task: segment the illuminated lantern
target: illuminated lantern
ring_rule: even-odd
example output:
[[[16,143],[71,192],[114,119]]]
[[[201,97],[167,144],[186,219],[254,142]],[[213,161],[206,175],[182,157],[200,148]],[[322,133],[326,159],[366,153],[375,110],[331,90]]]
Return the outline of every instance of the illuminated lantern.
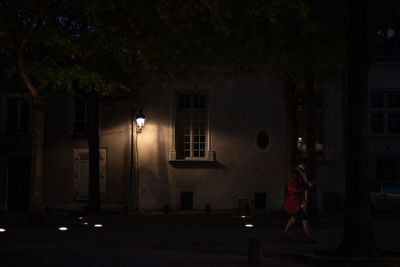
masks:
[[[141,133],[143,128],[145,124],[145,117],[143,113],[142,108],[137,115],[136,117],[137,133]]]

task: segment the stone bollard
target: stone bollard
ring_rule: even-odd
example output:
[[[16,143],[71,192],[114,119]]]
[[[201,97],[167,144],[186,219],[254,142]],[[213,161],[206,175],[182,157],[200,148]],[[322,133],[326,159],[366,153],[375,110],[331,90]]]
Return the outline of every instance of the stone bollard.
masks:
[[[260,263],[262,256],[262,252],[260,242],[258,238],[249,238],[248,255],[248,263],[251,264],[256,264]]]

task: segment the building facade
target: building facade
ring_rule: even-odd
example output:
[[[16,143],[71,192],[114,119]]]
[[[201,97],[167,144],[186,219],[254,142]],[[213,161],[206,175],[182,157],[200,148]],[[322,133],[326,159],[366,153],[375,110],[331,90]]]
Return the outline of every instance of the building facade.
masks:
[[[229,210],[247,207],[263,210],[280,210],[284,198],[285,178],[286,129],[284,109],[284,91],[279,81],[267,78],[257,81],[243,78],[232,81],[192,82],[162,87],[150,86],[144,89],[133,103],[129,100],[107,101],[101,103],[100,114],[100,192],[103,209],[122,210],[132,203],[142,211],[162,210],[166,205],[173,210],[202,210],[207,206],[213,210]],[[78,210],[87,205],[88,177],[87,113],[85,100],[73,99],[56,93],[47,96],[45,130],[43,195],[45,208],[58,210]],[[339,78],[319,91],[317,155],[318,204],[320,208],[339,208],[344,190],[343,129],[343,78]],[[3,191],[9,200],[17,195],[10,182],[23,174],[12,174],[13,161],[18,162],[21,158],[14,155],[17,146],[10,147],[19,131],[25,131],[24,138],[29,138],[29,115],[24,115],[25,105],[29,105],[29,97],[26,104],[10,94],[2,94],[2,117],[2,148],[8,147],[7,152],[2,149],[3,167]],[[141,133],[137,133],[131,109],[135,107],[134,116],[141,107],[146,117],[146,123]],[[11,211],[10,201],[4,201],[3,207]],[[25,151],[24,158],[29,160],[29,152]],[[302,118],[302,112],[299,108],[298,119]],[[299,149],[305,149],[300,143]]]
[[[388,61],[381,61],[373,66],[370,72],[369,83],[369,113],[370,127],[369,150],[370,179],[373,181],[385,180],[396,181],[400,181],[400,88],[400,66],[398,62]]]

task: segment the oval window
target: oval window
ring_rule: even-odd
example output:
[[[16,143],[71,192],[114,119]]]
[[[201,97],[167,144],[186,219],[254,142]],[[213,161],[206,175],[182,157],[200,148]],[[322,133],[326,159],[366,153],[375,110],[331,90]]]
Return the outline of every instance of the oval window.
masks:
[[[267,132],[265,131],[260,131],[257,136],[257,144],[259,148],[263,150],[267,148],[269,144],[269,136]]]

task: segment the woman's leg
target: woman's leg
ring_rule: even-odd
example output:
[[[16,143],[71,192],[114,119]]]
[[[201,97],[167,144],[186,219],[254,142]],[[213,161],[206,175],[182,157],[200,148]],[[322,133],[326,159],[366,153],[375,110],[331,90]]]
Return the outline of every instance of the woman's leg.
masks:
[[[307,239],[312,239],[312,236],[311,235],[309,221],[307,220],[302,220],[302,223],[305,234]]]
[[[311,234],[310,229],[309,223],[308,219],[304,219],[306,220],[302,220],[303,227],[306,235],[307,241],[305,242],[312,244],[319,244],[319,242],[314,239]]]
[[[282,236],[287,236],[288,232],[294,224],[296,221],[295,217],[293,216],[291,216],[288,221],[284,230],[282,234]]]

